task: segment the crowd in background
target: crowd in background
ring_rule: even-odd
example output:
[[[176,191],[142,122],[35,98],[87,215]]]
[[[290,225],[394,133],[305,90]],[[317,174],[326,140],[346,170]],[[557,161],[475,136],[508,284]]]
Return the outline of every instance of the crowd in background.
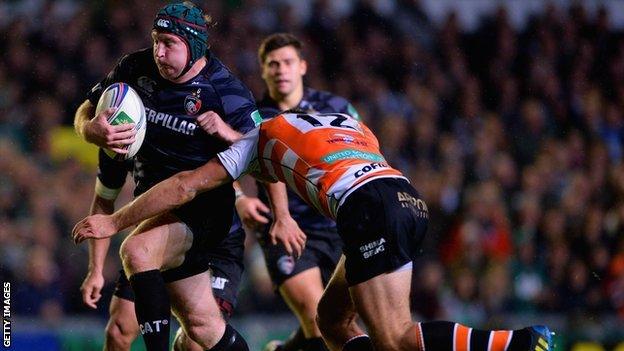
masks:
[[[314,1],[305,17],[288,3],[266,0],[208,1],[203,5],[215,20],[210,39],[211,50],[260,97],[265,93],[258,66],[257,47],[264,36],[277,31],[291,31],[307,44],[304,53],[310,68],[305,82],[312,87],[331,91],[349,99],[378,137],[389,163],[403,171],[424,197],[432,214],[429,231],[414,271],[413,312],[427,319],[451,319],[482,326],[507,313],[563,313],[571,318],[617,314],[624,320],[624,36],[610,27],[606,9],[590,16],[581,5],[563,9],[552,6],[531,18],[524,30],[513,29],[504,7],[486,17],[475,32],[463,32],[453,12],[440,24],[433,24],[415,0],[397,0],[393,12],[381,12],[368,0],[354,1],[349,11],[335,12],[329,0]],[[0,8],[0,138],[0,277],[13,283],[14,313],[53,321],[66,315],[106,313],[105,304],[95,313],[82,306],[79,287],[86,271],[87,246],[74,246],[68,237],[74,223],[88,213],[96,171],[72,158],[50,158],[53,130],[71,126],[74,112],[89,89],[110,70],[122,54],[147,46],[154,13],[162,3],[157,1],[61,2],[43,1],[8,2]],[[261,255],[250,234],[247,247],[246,279],[241,292],[238,314],[275,311],[277,297],[265,271]],[[116,248],[109,250],[106,297],[110,295],[119,264]],[[129,190],[124,192],[117,205],[131,199]]]

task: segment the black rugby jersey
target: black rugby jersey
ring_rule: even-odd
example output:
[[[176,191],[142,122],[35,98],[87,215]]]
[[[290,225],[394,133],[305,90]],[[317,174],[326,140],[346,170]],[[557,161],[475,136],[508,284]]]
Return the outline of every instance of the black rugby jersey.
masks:
[[[226,68],[223,63],[210,53],[207,56],[207,63],[197,76],[184,83],[176,84],[161,77],[153,58],[151,48],[146,48],[123,57],[109,74],[88,93],[87,97],[92,104],[96,105],[104,89],[114,82],[124,82],[130,85],[142,99],[145,109],[147,122],[145,138],[141,147],[134,159],[133,177],[136,184],[134,195],[138,196],[157,183],[181,171],[194,169],[204,164],[219,152],[227,149],[228,144],[217,137],[208,135],[196,122],[196,117],[207,111],[214,111],[235,130],[243,134],[252,129],[261,121],[253,96],[247,87]],[[213,191],[199,195],[191,203],[203,203],[206,212],[212,207],[231,202],[213,198],[216,192],[233,200],[233,191],[230,184],[222,186],[230,191]],[[100,181],[109,177],[100,170]],[[240,226],[237,215],[232,228]]]
[[[320,112],[325,113],[343,113],[348,114],[354,118],[360,120],[359,115],[353,106],[345,99],[325,91],[321,91],[310,88],[305,88],[304,95],[297,108],[303,110]],[[302,230],[323,230],[335,227],[335,222],[321,214],[305,202],[295,193],[288,189],[289,209],[291,215],[299,225]],[[261,101],[257,103],[260,113],[264,119],[273,117],[281,112],[275,101],[266,93]],[[259,186],[259,197],[266,203],[268,203],[266,192],[263,187]]]
[[[181,171],[194,169],[202,165],[228,147],[227,143],[216,137],[208,135],[196,122],[197,116],[209,110],[215,111],[227,123],[234,129],[243,134],[252,129],[260,119],[253,96],[246,86],[239,80],[214,56],[208,55],[206,65],[198,75],[186,83],[178,84],[168,81],[161,77],[154,62],[151,49],[147,48],[123,57],[111,72],[89,92],[88,98],[95,106],[105,87],[116,82],[124,82],[133,87],[141,98],[145,107],[147,123],[146,135],[141,148],[135,158],[134,178],[137,185],[136,196],[159,182]]]

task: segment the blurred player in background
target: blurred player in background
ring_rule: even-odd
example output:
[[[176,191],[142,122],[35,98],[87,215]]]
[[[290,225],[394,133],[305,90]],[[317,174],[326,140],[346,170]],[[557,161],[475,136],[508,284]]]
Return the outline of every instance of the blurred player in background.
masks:
[[[551,333],[546,326],[535,326],[517,330],[477,330],[452,322],[441,321],[415,323],[412,319],[409,304],[413,260],[417,254],[427,229],[429,214],[426,204],[402,174],[388,165],[380,152],[377,139],[365,125],[342,114],[287,113],[264,122],[205,165],[195,170],[182,172],[158,184],[113,215],[94,215],[80,221],[73,230],[74,240],[80,242],[88,238],[106,238],[129,226],[182,205],[203,192],[231,181],[248,172],[257,178],[282,181],[315,208],[329,217],[336,219],[338,231],[344,243],[344,253],[319,303],[319,327],[330,350],[420,350],[525,351],[550,351],[552,347]],[[362,331],[355,321],[359,315],[370,332],[370,340]],[[279,240],[297,245],[297,234],[280,236]],[[337,132],[344,136],[341,142],[327,143]]]
[[[111,126],[105,121],[113,112],[111,108],[92,119],[95,105],[104,89],[112,83],[121,81],[129,84],[138,92],[146,108],[147,130],[144,142],[134,161],[135,195],[139,195],[158,182],[180,171],[197,168],[261,121],[251,93],[208,49],[208,25],[210,21],[200,8],[189,2],[167,4],[158,12],[151,32],[153,47],[124,56],[107,77],[94,87],[76,113],[76,129],[86,140],[119,153],[124,153],[123,145],[133,142],[132,126]],[[120,252],[125,270],[134,294],[136,317],[148,350],[168,350],[171,308],[180,321],[186,333],[204,349],[219,350],[247,350],[248,346],[238,332],[224,321],[211,288],[210,263],[205,254],[217,250],[223,259],[236,260],[241,270],[244,236],[238,219],[234,214],[234,193],[231,185],[216,189],[173,211],[145,221],[124,240]],[[110,327],[125,335],[128,331],[122,321],[128,321],[130,304],[122,298],[113,300]],[[90,248],[91,260],[101,262],[108,248],[108,242],[93,242]],[[86,281],[82,288],[85,296],[97,296],[95,285]],[[241,272],[228,272],[233,280],[221,283],[236,285]],[[233,304],[235,296],[223,300]]]
[[[269,240],[269,230],[280,230],[269,225],[259,230],[259,242],[263,249],[265,260],[271,279],[290,308],[299,320],[300,327],[287,342],[272,341],[265,347],[265,351],[326,350],[316,323],[316,309],[324,289],[341,255],[342,244],[334,221],[325,217],[316,210],[308,205],[292,191],[288,191],[288,215],[292,216],[307,236],[306,247],[302,256],[297,260],[290,256],[281,245],[274,245]],[[259,47],[258,54],[262,72],[262,77],[267,87],[267,92],[257,105],[263,117],[270,118],[283,111],[295,108],[310,112],[345,113],[359,120],[357,112],[347,100],[328,92],[320,91],[304,86],[303,80],[307,70],[307,63],[303,55],[303,45],[299,39],[288,33],[278,33],[266,37]],[[237,193],[236,207],[241,218],[250,228],[262,226],[257,220],[265,210],[267,199],[262,187],[258,187],[261,200]],[[277,218],[283,214],[274,214]]]

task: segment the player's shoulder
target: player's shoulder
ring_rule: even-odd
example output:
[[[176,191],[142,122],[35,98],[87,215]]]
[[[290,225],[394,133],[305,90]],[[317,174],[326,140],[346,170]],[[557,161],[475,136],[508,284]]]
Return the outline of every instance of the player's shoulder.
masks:
[[[128,53],[121,57],[119,61],[119,65],[122,65],[130,67],[139,67],[143,66],[147,64],[153,63],[152,53],[150,48],[144,48],[133,52]]]
[[[206,69],[202,71],[203,79],[204,80],[212,85],[217,89],[231,89],[238,90],[242,92],[250,94],[249,90],[240,79],[237,78],[224,63],[211,53],[209,53],[207,57],[207,65]]]
[[[344,109],[349,105],[349,101],[345,98],[327,91],[314,89],[306,86],[306,91],[305,93],[306,97],[311,103],[315,103],[326,104],[332,107]]]

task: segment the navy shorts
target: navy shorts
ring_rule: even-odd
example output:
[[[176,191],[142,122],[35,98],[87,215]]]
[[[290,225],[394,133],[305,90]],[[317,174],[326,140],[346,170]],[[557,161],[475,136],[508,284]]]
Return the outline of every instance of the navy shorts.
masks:
[[[245,233],[242,228],[238,228],[230,233],[222,243],[214,248],[208,250],[202,254],[203,264],[212,272],[212,282],[213,294],[225,317],[230,317],[236,305],[238,290],[244,268],[243,260]],[[123,270],[121,270],[115,288],[114,295],[127,300],[134,301],[134,294],[129,282]]]
[[[429,216],[426,204],[420,197],[419,193],[405,180],[400,178],[378,178],[370,181],[351,193],[339,209],[337,220],[338,231],[344,243],[346,278],[350,286],[363,282],[381,274],[391,272],[414,260],[427,229]]]
[[[268,271],[274,285],[278,287],[287,279],[311,268],[319,267],[324,285],[328,282],[339,260],[342,253],[342,242],[335,228],[329,228],[325,230],[303,230],[307,237],[306,245],[301,257],[297,259],[289,255],[281,244],[273,245],[267,241],[269,225],[267,229],[259,239],[264,255]]]
[[[241,226],[234,209],[234,196],[232,187],[228,184],[199,195],[190,202],[172,211],[174,215],[190,229],[193,234],[193,240],[191,248],[186,252],[184,261],[180,266],[162,271],[165,282],[170,282],[180,280],[206,271],[210,268],[209,263],[205,258],[207,252],[218,251],[220,246],[233,245],[228,237],[232,227],[232,223],[236,220],[239,227],[235,227],[234,231]]]

